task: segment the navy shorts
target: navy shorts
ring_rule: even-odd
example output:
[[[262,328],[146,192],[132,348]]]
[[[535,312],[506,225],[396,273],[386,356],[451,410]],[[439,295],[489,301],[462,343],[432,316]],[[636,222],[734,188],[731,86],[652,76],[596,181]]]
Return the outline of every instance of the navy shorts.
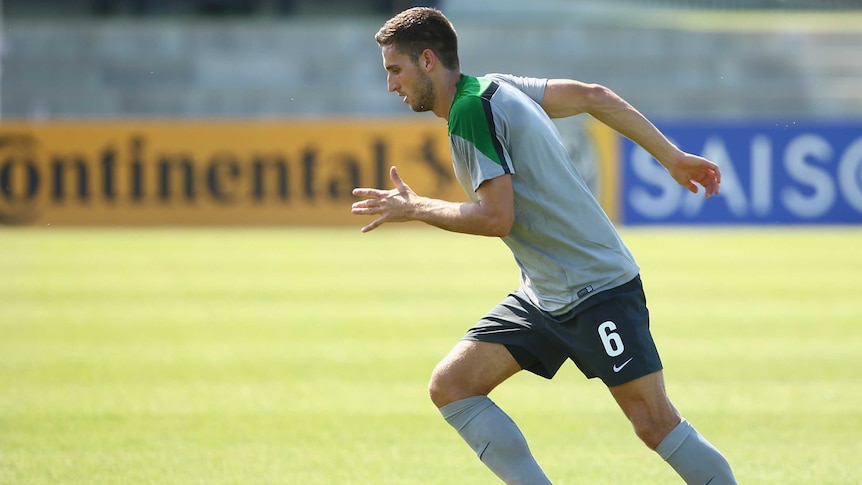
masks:
[[[640,276],[618,287],[602,291],[563,315],[553,315],[536,307],[520,289],[512,293],[468,331],[463,339],[504,344],[522,368],[550,380],[567,359],[571,359],[588,378],[600,378],[608,387],[617,386],[662,369],[661,361],[649,329],[649,316]]]

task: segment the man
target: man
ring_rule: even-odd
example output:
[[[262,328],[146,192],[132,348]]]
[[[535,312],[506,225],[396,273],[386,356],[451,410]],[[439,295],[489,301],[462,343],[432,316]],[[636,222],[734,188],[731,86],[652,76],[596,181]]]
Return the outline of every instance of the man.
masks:
[[[456,203],[419,196],[402,181],[395,166],[389,170],[395,189],[356,188],[353,194],[364,199],[353,204],[352,214],[378,216],[361,230],[368,232],[385,223],[417,220],[450,231],[503,238],[521,269],[521,286],[481,319],[434,369],[429,385],[430,397],[445,418],[496,475],[509,484],[542,484],[551,483],[532,455],[517,425],[486,396],[498,385],[522,369],[550,379],[566,359],[572,359],[587,377],[602,379],[644,443],[666,460],[688,484],[736,484],[727,460],[680,415],[665,394],[661,361],[649,331],[648,315],[637,264],[574,167],[550,118],[588,113],[651,152],[677,182],[695,193],[703,185],[707,197],[719,193],[720,173],[714,162],[680,151],[635,109],[605,87],[571,80],[522,78],[508,75],[467,76],[460,71],[455,30],[447,18],[436,9],[418,7],[404,11],[386,22],[375,37],[382,50],[389,91],[398,93],[414,112],[430,111],[447,121],[456,176],[470,197],[470,203]]]

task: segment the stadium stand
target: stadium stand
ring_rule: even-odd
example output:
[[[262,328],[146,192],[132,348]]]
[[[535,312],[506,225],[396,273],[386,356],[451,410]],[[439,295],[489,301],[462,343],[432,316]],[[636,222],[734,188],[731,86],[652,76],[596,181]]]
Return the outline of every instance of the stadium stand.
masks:
[[[5,0],[1,116],[22,119],[85,117],[257,117],[404,115],[404,105],[387,91],[373,34],[391,12],[409,6],[414,2],[370,0],[197,0],[184,2],[161,0]],[[847,0],[785,1],[584,0],[579,2],[532,0],[527,7],[517,0],[475,0],[424,3],[442,6],[458,25],[462,41],[462,62],[467,72],[505,71],[571,77],[609,85],[651,116],[742,117],[859,117],[862,113],[862,28],[860,13],[846,12],[813,22],[804,16],[796,20],[736,13],[731,22],[704,24],[702,15],[691,22],[689,4],[709,3],[736,10],[742,4],[775,10],[817,4],[825,9],[856,8],[860,2]]]

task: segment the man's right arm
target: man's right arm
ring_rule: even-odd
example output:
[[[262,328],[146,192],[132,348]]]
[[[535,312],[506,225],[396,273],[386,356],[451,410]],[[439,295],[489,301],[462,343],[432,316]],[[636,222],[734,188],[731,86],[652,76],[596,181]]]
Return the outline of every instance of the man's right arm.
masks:
[[[379,217],[363,228],[361,232],[369,232],[384,223],[391,222],[420,221],[448,231],[495,237],[507,236],[514,222],[514,199],[511,176],[508,174],[484,181],[476,191],[477,199],[471,202],[452,202],[419,196],[403,182],[398,174],[397,169],[393,166],[390,170],[390,176],[395,188],[390,190],[367,188],[354,188],[353,195],[367,198],[352,205],[352,213],[356,215],[375,215]]]

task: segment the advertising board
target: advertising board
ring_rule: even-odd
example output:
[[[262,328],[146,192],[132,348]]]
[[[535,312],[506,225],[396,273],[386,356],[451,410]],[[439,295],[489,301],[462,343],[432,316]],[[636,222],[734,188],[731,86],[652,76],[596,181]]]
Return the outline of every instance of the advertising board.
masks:
[[[706,200],[701,193],[695,196],[674,182],[651,156],[628,140],[622,142],[621,222],[632,225],[657,224],[843,224],[862,222],[862,123],[840,122],[711,122],[707,123],[677,122],[658,124],[659,128],[682,149],[711,159],[719,165],[722,174],[720,195]]]
[[[0,126],[0,225],[307,225],[360,224],[350,213],[351,191],[356,186],[391,187],[387,169],[396,163],[403,178],[420,194],[452,200],[466,200],[452,170],[445,124],[432,121],[375,120],[362,122],[347,120],[300,120],[292,121],[154,121],[5,123]]]

